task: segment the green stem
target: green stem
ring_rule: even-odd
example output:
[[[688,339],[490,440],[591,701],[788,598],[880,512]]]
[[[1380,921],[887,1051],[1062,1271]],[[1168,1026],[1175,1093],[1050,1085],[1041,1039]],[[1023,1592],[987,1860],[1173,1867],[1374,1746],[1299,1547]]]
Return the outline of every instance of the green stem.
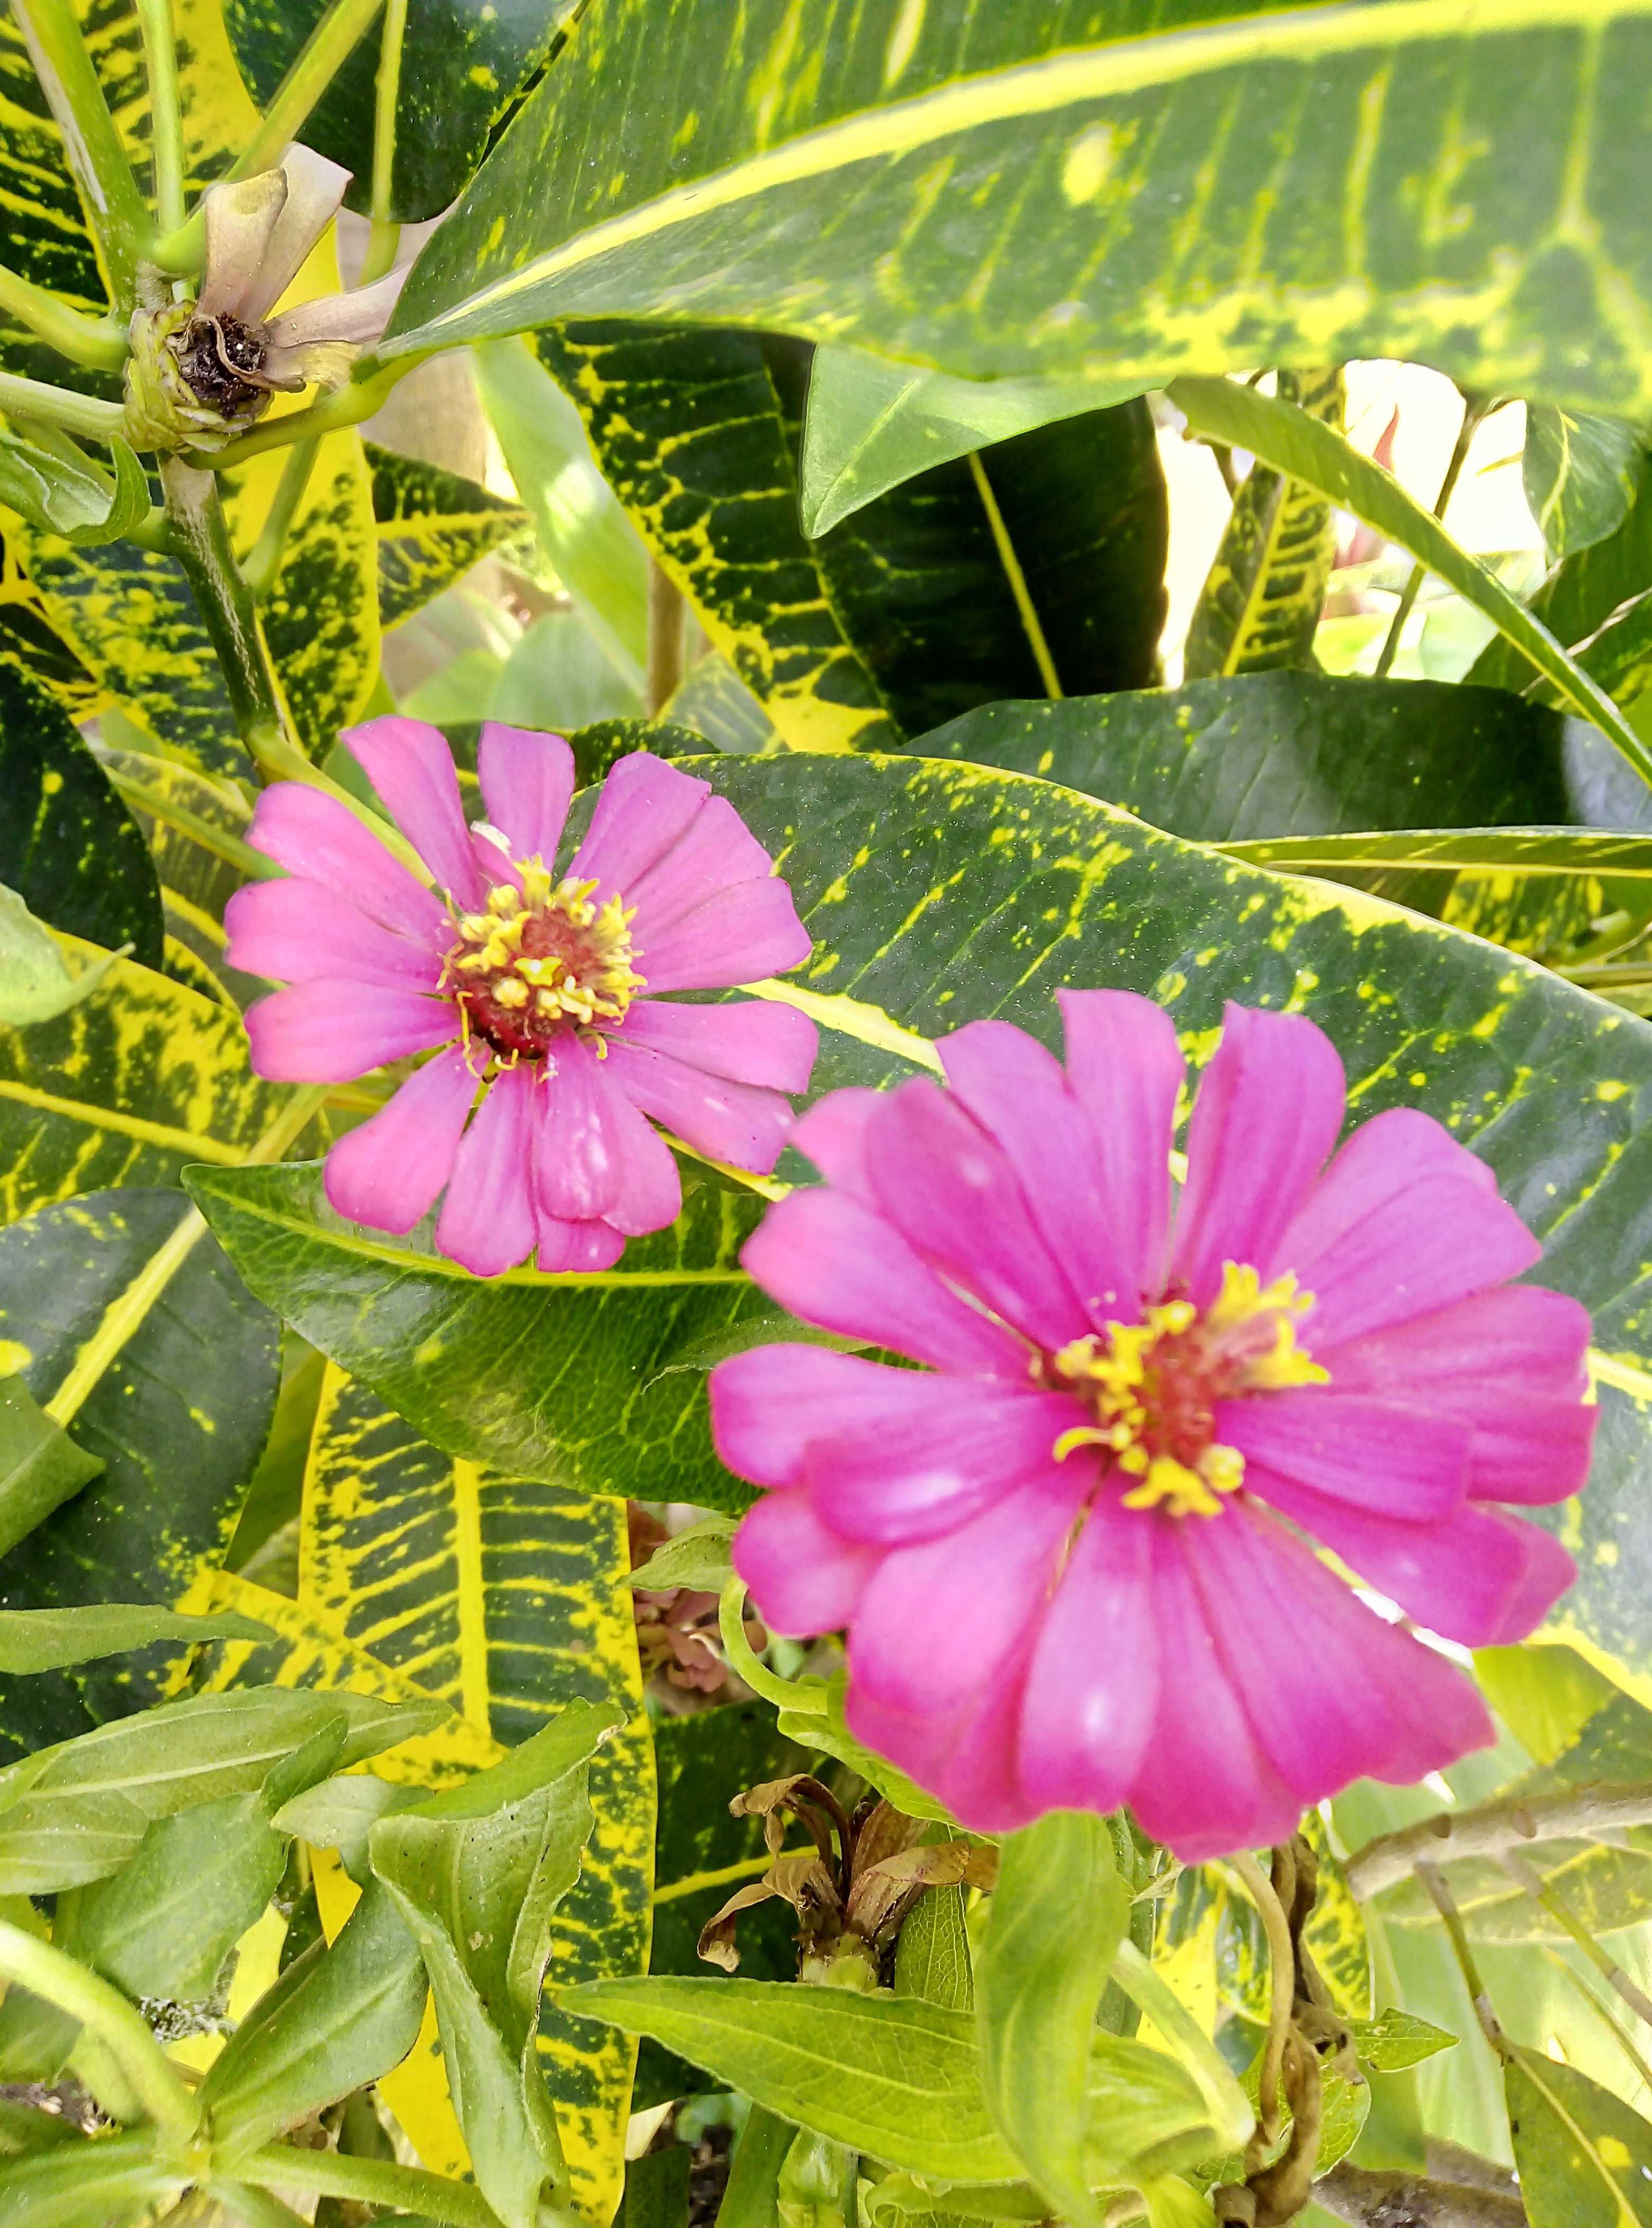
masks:
[[[182,224],[184,218],[184,154],[177,64],[170,0],[136,0],[144,50],[150,111],[155,222],[168,231]]]
[[[230,471],[261,454],[360,423],[377,413],[394,385],[425,357],[423,354],[398,358],[303,410],[291,413],[232,441],[202,462],[217,471]]]
[[[398,2207],[461,2228],[500,2228],[496,2216],[476,2187],[415,2168],[336,2154],[270,2144],[236,2161],[237,2178],[255,2184]]]
[[[1434,507],[1433,515],[1442,522],[1465,462],[1476,432],[1493,406],[1487,399],[1465,396],[1463,419]],[[1400,599],[1373,675],[1376,679],[1386,678],[1397,656],[1404,630],[1426,575],[1426,567],[1419,561],[1414,565]]]
[[[140,2014],[103,1980],[63,1952],[7,1922],[0,1921],[0,1975],[68,2015],[103,2043],[152,2122],[175,2142],[187,2145],[195,2139],[200,2122],[196,2104],[169,2063]]]
[[[280,699],[258,624],[253,598],[234,556],[215,475],[195,469],[177,457],[163,458],[159,470],[175,552],[188,578],[221,669],[239,730],[254,759],[260,761],[268,746],[285,741]]]
[[[129,350],[125,330],[117,318],[93,319],[74,310],[54,295],[18,274],[0,266],[0,311],[29,330],[73,362],[100,368],[117,369],[123,366]]]
[[[778,1676],[760,1662],[745,1638],[742,1617],[746,1586],[736,1572],[725,1585],[719,1600],[719,1625],[727,1664],[760,1697],[790,1711],[823,1714],[826,1707],[823,1691],[820,1694]]]
[[[365,286],[386,274],[394,266],[401,227],[392,216],[398,103],[408,0],[385,0],[385,15],[375,84],[375,141],[371,195],[371,230],[359,284]]]
[[[335,4],[317,25],[278,89],[257,131],[225,176],[230,181],[246,178],[275,166],[289,144],[299,136],[304,124],[343,63],[371,25],[383,0],[335,0]],[[201,270],[204,259],[204,221],[200,209],[154,243],[151,259],[168,272],[189,273]]]
[[[137,257],[150,221],[70,0],[12,0],[12,7],[38,80],[62,136],[65,154],[112,282],[116,309],[129,313],[133,305]]]
[[[0,410],[21,417],[32,417],[77,435],[106,442],[124,432],[126,420],[124,406],[0,371]]]
[[[1508,2062],[1509,2049],[1473,1956],[1463,1920],[1442,1872],[1437,1865],[1419,1860],[1414,1866],[1415,1873],[1433,1902],[1446,1929],[1476,2014],[1488,2043],[1501,2061]]]
[[[217,826],[131,775],[106,764],[105,771],[112,785],[130,805],[187,836],[191,841],[251,879],[280,879],[284,871],[272,860],[230,832]]]
[[[272,507],[254,546],[240,570],[255,604],[266,601],[275,584],[287,538],[309,482],[320,446],[318,439],[297,443],[291,448]]]

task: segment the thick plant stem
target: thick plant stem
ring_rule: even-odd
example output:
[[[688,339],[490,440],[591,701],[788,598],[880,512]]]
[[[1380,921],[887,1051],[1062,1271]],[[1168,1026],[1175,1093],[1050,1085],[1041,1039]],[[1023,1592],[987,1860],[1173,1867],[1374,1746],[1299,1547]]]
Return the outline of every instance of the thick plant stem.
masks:
[[[1345,2159],[1314,2184],[1313,2199],[1335,2218],[1363,2228],[1527,2228],[1527,2214],[1519,2196],[1399,2172],[1366,2169]]]
[[[184,154],[177,64],[170,0],[136,0],[144,45],[150,99],[156,223],[169,231],[182,223],[184,216]]]
[[[745,1637],[742,1617],[746,1592],[745,1583],[735,1573],[726,1584],[720,1597],[719,1622],[726,1662],[757,1695],[784,1709],[816,1714],[825,1713],[824,1690],[800,1687],[775,1674],[759,1661]]]
[[[125,331],[117,318],[94,320],[74,310],[50,292],[18,274],[0,266],[0,312],[16,319],[71,362],[94,368],[118,369],[129,354]]]
[[[134,304],[138,252],[149,227],[148,216],[70,0],[12,0],[12,9],[43,93],[62,135],[66,158],[79,188],[112,285],[116,310],[128,314]]]
[[[1551,1794],[1506,1797],[1454,1814],[1443,1813],[1367,1843],[1343,1867],[1350,1891],[1365,1902],[1405,1877],[1421,1861],[1449,1862],[1471,1856],[1491,1856],[1535,1840],[1597,1840],[1630,1827],[1652,1824],[1652,1783],[1561,1789]]]
[[[61,1951],[7,1922],[0,1921],[0,1975],[72,2017],[101,2042],[149,2118],[176,2144],[187,2145],[194,2141],[199,2124],[199,2110],[153,2037],[143,2016],[101,1978]]]
[[[401,357],[304,409],[276,419],[230,443],[203,461],[220,470],[233,469],[259,455],[362,422],[377,413],[394,385],[426,357],[422,354]]]
[[[239,730],[254,760],[261,765],[287,741],[280,699],[258,624],[253,597],[234,554],[215,477],[174,457],[162,460],[161,477],[175,552],[186,573],[220,664]]]
[[[0,373],[0,410],[20,418],[34,418],[70,433],[107,442],[124,432],[126,413],[121,405],[16,375]]]

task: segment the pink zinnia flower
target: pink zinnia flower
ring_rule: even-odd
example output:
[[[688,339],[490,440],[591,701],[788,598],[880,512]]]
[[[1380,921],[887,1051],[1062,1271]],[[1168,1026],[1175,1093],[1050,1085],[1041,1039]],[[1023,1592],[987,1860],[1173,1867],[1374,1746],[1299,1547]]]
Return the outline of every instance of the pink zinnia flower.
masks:
[[[887,1094],[843,1090],[816,1104],[792,1135],[829,1180],[773,1207],[743,1255],[756,1281],[801,1317],[926,1364],[917,1373],[804,1344],[759,1348],[720,1364],[710,1383],[714,1432],[725,1463],[772,1491],[743,1520],[734,1558],[770,1627],[793,1635],[848,1628],[849,1727],[980,1830],[1007,1830],[1052,1808],[1132,1809],[1146,1831],[1189,1860],[1287,1838],[1301,1811],[1363,1773],[1407,1783],[1492,1738],[1479,1694],[1445,1656],[1374,1613],[1311,1550],[1311,1537],[1428,1629],[1474,1646],[1525,1636],[1574,1574],[1558,1542],[1496,1504],[1554,1502],[1585,1482],[1596,1412],[1584,1404],[1587,1314],[1570,1297],[1508,1282],[1541,1253],[1482,1164],[1423,1113],[1396,1109],[1367,1122],[1323,1169],[1344,1118],[1344,1071],[1329,1040],[1307,1019],[1230,1006],[1190,1122],[1186,1185],[1173,1212],[1169,1152],[1183,1064],[1169,1016],[1138,996],[1063,992],[1066,1065],[1007,1023],[970,1024],[939,1047],[950,1091],[917,1079]]]
[[[607,778],[584,841],[560,874],[554,862],[574,786],[573,755],[561,737],[485,725],[477,769],[486,820],[466,828],[451,754],[437,728],[387,716],[345,737],[438,888],[426,888],[339,802],[302,783],[276,784],[260,797],[249,841],[286,868],[289,878],[243,887],[226,911],[233,965],[291,983],[247,1011],[253,1066],[266,1078],[299,1083],[344,1083],[387,1063],[434,1051],[379,1113],[335,1144],[326,1160],[326,1196],[349,1220],[400,1235],[412,1230],[446,1188],[434,1236],[439,1249],[481,1277],[500,1274],[534,1253],[544,1271],[601,1271],[619,1258],[625,1239],[669,1226],[682,1207],[677,1166],[650,1117],[704,1156],[762,1174],[773,1167],[791,1121],[788,1095],[806,1088],[817,1043],[813,1024],[786,1004],[672,1004],[662,993],[733,987],[797,966],[811,949],[786,885],[734,809],[700,781],[644,752],[622,759]]]

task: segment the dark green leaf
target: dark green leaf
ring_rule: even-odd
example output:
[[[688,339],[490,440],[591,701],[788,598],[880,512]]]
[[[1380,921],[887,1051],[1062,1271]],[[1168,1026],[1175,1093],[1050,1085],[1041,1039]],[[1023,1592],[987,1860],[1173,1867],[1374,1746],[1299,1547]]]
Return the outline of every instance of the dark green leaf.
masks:
[[[576,316],[659,317],[783,329],[977,375],[1102,368],[1117,379],[1268,361],[1296,366],[1386,355],[1429,361],[1470,387],[1634,413],[1649,396],[1636,321],[1649,296],[1641,115],[1649,64],[1637,9],[1468,19],[1448,0],[1392,15],[1314,8],[1233,23],[1233,10],[1192,1],[1164,17],[1123,19],[1078,0],[1011,11],[910,10],[899,0],[759,0],[731,20],[725,0],[659,10],[646,0],[611,0],[586,16],[425,255],[396,315],[402,346],[427,346]]]
[[[1624,2228],[1624,2223],[1652,2224],[1652,2127],[1625,2104],[1573,2068],[1528,2050],[1514,2050],[1504,2067],[1509,2126],[1524,2204],[1533,2228]]]
[[[67,1609],[0,1612],[0,1670],[14,1674],[32,1674],[66,1667],[101,1655],[125,1652],[162,1639],[198,1642],[217,1638],[257,1640],[266,1636],[266,1627],[229,1610],[200,1617],[150,1608],[98,1604]]]
[[[687,2228],[689,2218],[689,2170],[691,2154],[687,2146],[678,2142],[627,2163],[621,2219],[624,2228]]]
[[[30,1394],[46,1405],[67,1376],[83,1345],[107,1322],[131,1331],[72,1419],[75,1444],[103,1464],[102,1475],[0,1560],[0,1607],[63,1608],[125,1597],[171,1610],[222,1557],[269,1425],[278,1383],[278,1324],[248,1293],[209,1236],[197,1242],[157,1296],[138,1283],[148,1262],[189,1212],[179,1193],[128,1188],[39,1211],[0,1234],[0,1332]],[[22,1748],[66,1735],[155,1700],[180,1649],[163,1642],[107,1672],[57,1674],[0,1687],[0,1738]]]
[[[996,2124],[1034,2182],[1051,2198],[1063,2218],[1081,2221],[1096,2217],[1084,2154],[1085,2108],[1097,2010],[1128,1917],[1129,1893],[1117,1870],[1108,1823],[1099,1816],[1058,1811],[1005,1837],[976,1982],[983,2093]],[[1110,2122],[1108,2140],[1125,2156],[1149,2147],[1121,2135],[1117,2120]]]
[[[435,218],[451,202],[482,160],[490,130],[552,49],[559,28],[573,10],[573,0],[539,0],[539,4],[479,4],[477,0],[410,0],[402,48],[389,214],[400,222]],[[380,34],[376,25],[347,57],[304,125],[305,144],[356,173],[346,205],[365,214],[368,208]],[[265,107],[325,13],[325,0],[228,0],[224,16],[237,61],[256,100]]]
[[[993,2131],[980,2095],[973,2018],[912,2000],[855,1994],[838,1989],[733,1979],[659,1978],[599,1982],[556,1992],[567,2011],[648,2033],[713,2071],[780,2116],[914,2172],[951,2179],[1015,2179],[1016,2161]]]
[[[1528,408],[1522,471],[1527,499],[1543,534],[1552,565],[1607,537],[1619,528],[1633,500],[1647,444],[1640,430],[1624,421],[1540,406]]]
[[[153,969],[160,964],[163,928],[156,869],[138,826],[67,717],[42,686],[17,668],[0,661],[0,881],[22,896],[33,913],[58,930],[112,950],[130,944],[138,962]]]
[[[597,720],[568,733],[567,739],[574,754],[577,787],[584,788],[601,780],[618,758],[644,748],[664,758],[703,755],[707,739],[692,729],[662,720],[613,718]]]
[[[106,1467],[101,1457],[86,1453],[35,1403],[21,1375],[0,1379],[0,1556],[29,1534],[53,1510],[74,1495]],[[71,1654],[67,1661],[85,1660]]]
[[[494,548],[522,534],[528,523],[528,511],[468,479],[367,441],[363,450],[372,477],[372,498],[376,530],[379,612],[381,631],[394,627],[460,579]]]

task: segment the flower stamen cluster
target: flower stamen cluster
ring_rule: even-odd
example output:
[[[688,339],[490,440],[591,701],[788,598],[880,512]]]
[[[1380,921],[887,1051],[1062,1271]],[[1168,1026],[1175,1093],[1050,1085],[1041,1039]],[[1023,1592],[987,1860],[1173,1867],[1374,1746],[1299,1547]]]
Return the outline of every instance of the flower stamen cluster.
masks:
[[[1217,1296],[1202,1314],[1183,1297],[1149,1306],[1138,1326],[1110,1322],[1105,1335],[1087,1335],[1034,1365],[1039,1381],[1079,1396],[1096,1420],[1061,1433],[1052,1450],[1059,1461],[1083,1446],[1098,1447],[1113,1455],[1118,1470],[1142,1481],[1122,1498],[1126,1508],[1164,1508],[1170,1515],[1214,1517],[1244,1481],[1244,1456],[1214,1437],[1217,1403],[1245,1393],[1329,1382],[1329,1373],[1297,1344],[1297,1322],[1314,1303],[1289,1273],[1264,1288],[1255,1268],[1229,1261]]]
[[[451,979],[473,1030],[506,1056],[544,1057],[559,1028],[568,1022],[589,1028],[595,1021],[623,1021],[635,992],[647,986],[633,963],[638,956],[630,929],[636,912],[617,893],[599,906],[592,900],[598,879],[554,878],[538,855],[513,862],[522,887],[506,880],[489,889],[485,911],[458,914],[458,940],[447,955],[444,980]]]

